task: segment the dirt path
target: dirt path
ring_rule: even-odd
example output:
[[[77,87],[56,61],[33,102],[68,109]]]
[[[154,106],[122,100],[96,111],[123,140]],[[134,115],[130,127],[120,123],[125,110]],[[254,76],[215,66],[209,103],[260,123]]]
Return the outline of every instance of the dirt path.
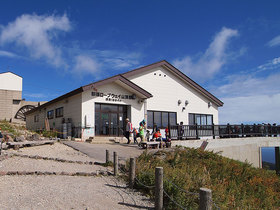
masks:
[[[1,195],[0,209],[94,209],[151,209],[153,205],[148,198],[135,191],[128,189],[123,181],[112,176],[106,176],[100,175],[100,172],[107,172],[107,168],[91,164],[96,160],[85,155],[73,149],[59,143],[52,145],[48,145],[21,149],[18,151],[11,150],[4,153],[7,155],[11,155],[0,162],[0,172],[2,176],[0,176],[0,197]],[[32,172],[36,171],[38,175],[2,175],[10,171]],[[49,175],[45,175],[39,172],[54,172],[55,174]],[[81,175],[72,175],[77,172]],[[11,156],[14,154],[18,156]],[[62,174],[68,174],[67,176]]]

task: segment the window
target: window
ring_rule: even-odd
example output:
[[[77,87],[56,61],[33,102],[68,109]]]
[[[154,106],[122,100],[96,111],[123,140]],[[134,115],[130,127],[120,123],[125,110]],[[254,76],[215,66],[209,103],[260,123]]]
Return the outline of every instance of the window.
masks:
[[[21,100],[19,100],[13,99],[13,104],[16,105],[20,104]]]
[[[175,112],[171,112],[153,111],[148,111],[148,120],[147,118],[148,124],[148,128],[153,128],[153,125],[156,124],[158,128],[164,128],[168,126],[169,125],[176,125],[177,119],[177,113]]]
[[[56,118],[61,117],[63,117],[63,107],[59,107],[61,108],[57,108],[55,111]]]
[[[39,122],[39,115],[35,115],[34,118],[34,122]]]
[[[194,114],[190,113],[189,116],[189,125],[196,125],[194,124],[201,125],[212,125],[213,123],[213,115],[201,114]]]
[[[47,112],[47,118],[49,119],[53,119],[54,117],[54,110],[51,110]]]

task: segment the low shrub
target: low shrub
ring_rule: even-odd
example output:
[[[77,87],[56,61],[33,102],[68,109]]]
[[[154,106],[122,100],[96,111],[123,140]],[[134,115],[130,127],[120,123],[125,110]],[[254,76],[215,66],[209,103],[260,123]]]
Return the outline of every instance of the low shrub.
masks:
[[[2,132],[7,132],[5,133],[12,134],[14,136],[18,136],[21,134],[18,131],[19,128],[21,128],[21,126],[16,126],[12,124],[5,120],[1,120],[3,121],[0,121],[0,127]]]
[[[222,209],[279,209],[280,203],[280,179],[275,173],[262,169],[252,167],[250,164],[237,161],[223,157],[216,153],[196,149],[179,147],[170,152],[160,151],[154,154],[143,153],[136,161],[136,175],[138,180],[147,186],[154,185],[155,176],[154,173],[156,167],[163,167],[164,171],[164,189],[167,194],[178,203],[188,209],[197,209],[199,202],[197,194],[191,194],[199,192],[199,188],[204,187],[211,189],[213,194],[213,202]],[[165,194],[164,199],[164,204],[166,209],[176,209],[176,206]],[[153,189],[149,189],[136,182],[136,187],[142,190],[153,198],[154,194]]]

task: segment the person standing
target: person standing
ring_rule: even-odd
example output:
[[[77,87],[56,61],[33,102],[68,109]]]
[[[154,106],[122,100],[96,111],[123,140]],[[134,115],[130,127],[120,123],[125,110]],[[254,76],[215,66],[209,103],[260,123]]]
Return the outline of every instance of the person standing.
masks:
[[[131,137],[133,133],[133,129],[132,124],[129,120],[129,118],[126,118],[126,123],[125,136],[128,140],[127,144],[130,144],[131,139],[130,141],[130,135]]]
[[[144,141],[145,137],[144,132],[146,123],[144,122],[146,121],[142,121],[141,123],[140,121],[139,134],[139,135],[141,139],[141,143]]]

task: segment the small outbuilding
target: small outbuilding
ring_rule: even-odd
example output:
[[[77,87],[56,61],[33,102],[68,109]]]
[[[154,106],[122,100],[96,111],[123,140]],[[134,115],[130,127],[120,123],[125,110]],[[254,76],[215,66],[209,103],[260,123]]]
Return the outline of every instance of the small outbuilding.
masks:
[[[125,119],[129,118],[134,127],[138,128],[141,121],[146,118],[148,128],[152,128],[155,123],[158,128],[163,129],[168,126],[180,123],[191,125],[207,125],[218,124],[218,108],[224,104],[213,95],[165,60],[164,60],[134,70],[83,86],[50,101],[26,113],[26,124],[28,129],[35,130],[45,129],[48,125],[50,129],[58,131],[65,135],[84,139],[97,136],[122,136],[125,125]]]

